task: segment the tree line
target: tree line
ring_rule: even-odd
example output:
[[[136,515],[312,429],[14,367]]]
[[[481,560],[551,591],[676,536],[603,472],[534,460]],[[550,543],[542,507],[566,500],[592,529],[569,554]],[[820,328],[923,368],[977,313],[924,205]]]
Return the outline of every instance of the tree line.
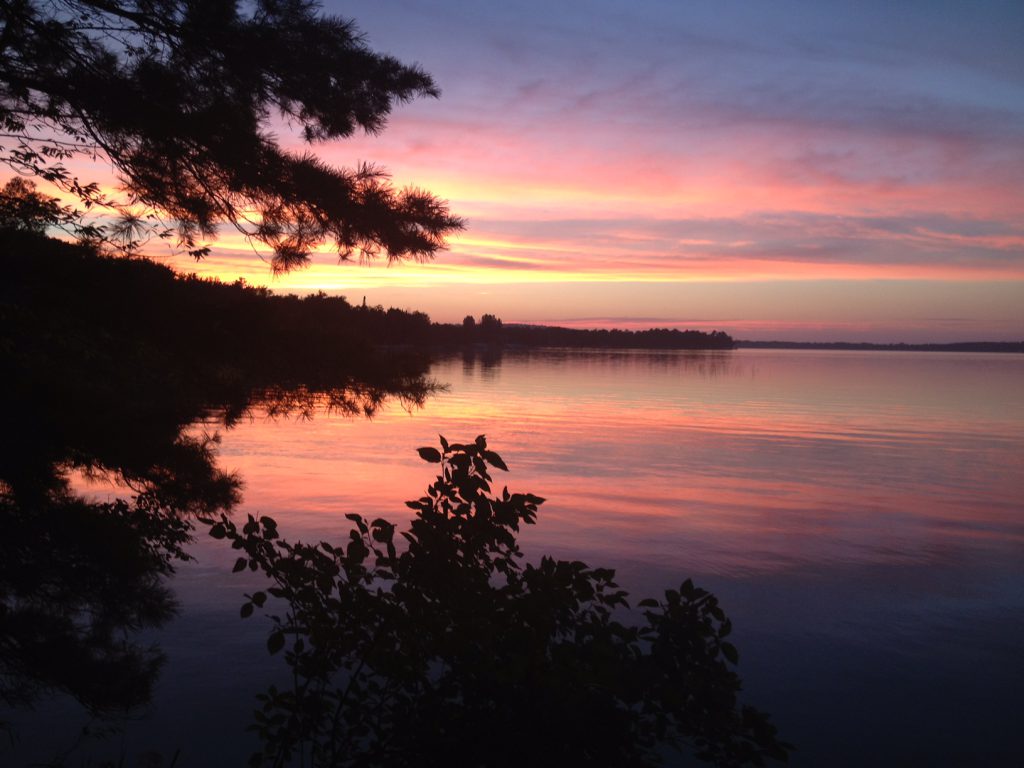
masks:
[[[449,324],[435,324],[433,330],[434,339],[438,344],[451,345],[487,343],[521,347],[535,347],[672,349],[695,350],[706,349],[721,350],[734,348],[734,340],[726,332],[655,328],[639,331],[619,329],[578,329],[555,326],[520,324],[506,324],[494,315],[484,313],[479,323],[471,316],[467,316],[461,325]]]

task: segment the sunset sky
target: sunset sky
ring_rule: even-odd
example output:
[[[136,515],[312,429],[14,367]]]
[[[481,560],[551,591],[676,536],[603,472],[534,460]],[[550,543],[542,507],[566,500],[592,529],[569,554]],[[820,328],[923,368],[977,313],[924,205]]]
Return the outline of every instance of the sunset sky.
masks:
[[[339,265],[331,254],[322,255],[311,269],[275,280],[246,243],[225,238],[199,267],[181,257],[179,268],[269,284],[278,292],[329,291],[374,304],[424,310],[442,322],[490,311],[508,322],[535,322],[582,326],[717,328],[750,339],[896,341],[1021,340],[1024,335],[1024,10],[1022,2],[680,2],[676,0],[478,3],[465,0],[327,2],[326,11],[356,19],[372,48],[424,66],[442,88],[442,97],[399,106],[383,134],[320,146],[316,151],[338,166],[372,160],[391,171],[397,184],[421,186],[446,199],[469,226],[431,265]]]

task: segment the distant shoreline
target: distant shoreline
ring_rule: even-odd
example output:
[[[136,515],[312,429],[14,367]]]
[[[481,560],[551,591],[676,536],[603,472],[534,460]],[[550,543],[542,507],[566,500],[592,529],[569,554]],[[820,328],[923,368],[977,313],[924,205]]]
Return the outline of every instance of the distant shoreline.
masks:
[[[1024,353],[1024,342],[972,342],[915,344],[901,343],[812,342],[766,341],[736,340],[733,348],[772,349],[797,349],[863,351],[908,351]]]

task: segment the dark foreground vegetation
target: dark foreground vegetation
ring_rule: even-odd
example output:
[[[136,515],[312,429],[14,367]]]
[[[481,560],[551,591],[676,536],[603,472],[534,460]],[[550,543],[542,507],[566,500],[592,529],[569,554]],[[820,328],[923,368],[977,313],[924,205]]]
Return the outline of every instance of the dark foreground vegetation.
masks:
[[[240,613],[246,618],[260,608],[271,614],[270,653],[282,652],[295,681],[291,689],[270,688],[261,698],[254,725],[264,745],[252,764],[287,765],[301,752],[312,766],[640,766],[660,764],[662,756],[693,757],[722,766],[762,764],[769,759],[785,760],[788,748],[764,714],[738,702],[737,651],[727,640],[732,627],[715,597],[687,580],[658,599],[640,600],[641,616],[630,614],[627,594],[614,582],[614,571],[546,557],[524,565],[517,538],[521,525],[535,524],[541,497],[492,487],[491,468],[508,469],[482,436],[471,443],[419,448],[420,458],[440,466],[440,473],[421,498],[406,503],[416,514],[406,531],[385,520],[349,514],[352,525],[348,539],[317,544],[287,541],[272,518],[249,516],[243,525],[227,515],[206,519],[212,536],[229,541],[240,553],[234,570],[258,570],[268,575],[270,587],[247,596]]]

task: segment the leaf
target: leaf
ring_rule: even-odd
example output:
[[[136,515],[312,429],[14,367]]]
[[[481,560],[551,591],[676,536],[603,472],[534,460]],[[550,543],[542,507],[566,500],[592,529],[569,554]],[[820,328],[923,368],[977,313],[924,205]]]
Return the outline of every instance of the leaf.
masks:
[[[253,604],[250,602],[246,602],[241,606],[240,613],[241,618],[245,619],[249,617],[253,614],[254,608]]]
[[[422,447],[417,449],[419,456],[425,461],[432,463],[441,463],[441,454],[437,449],[430,447]]]
[[[347,513],[344,517],[356,523],[358,530],[363,533],[368,533],[368,527],[361,515],[353,513]],[[352,532],[354,538],[355,537],[354,532]]]
[[[348,559],[353,563],[357,565],[362,563],[369,554],[368,550],[360,539],[353,539],[348,545],[346,549]]]
[[[738,652],[734,645],[724,641],[721,645],[721,650],[726,659],[734,665],[738,663]]]
[[[483,452],[483,456],[486,461],[493,466],[503,471],[508,471],[508,468],[499,455],[493,451],[485,450]]]
[[[392,540],[395,529],[394,525],[381,519],[377,519],[372,524],[372,539],[381,543],[386,543]]]
[[[210,532],[210,536],[216,539],[222,539],[226,537],[226,531],[224,526],[222,523],[218,523],[211,527]]]
[[[275,631],[268,637],[267,646],[268,650],[271,655],[275,654],[283,648],[285,641],[284,633],[280,631]]]
[[[239,572],[243,570],[247,567],[248,562],[247,558],[243,557],[239,557],[236,561],[232,570],[233,574]]]

